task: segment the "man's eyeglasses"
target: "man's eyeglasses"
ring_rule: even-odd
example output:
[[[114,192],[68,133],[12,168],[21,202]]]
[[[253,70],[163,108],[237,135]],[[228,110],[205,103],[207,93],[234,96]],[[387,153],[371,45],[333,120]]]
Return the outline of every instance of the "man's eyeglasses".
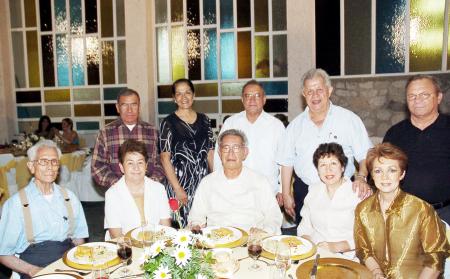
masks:
[[[257,99],[261,98],[264,95],[261,93],[244,93],[243,95],[245,99],[249,99],[253,97]]]
[[[304,90],[304,94],[309,97],[310,97],[315,94],[319,95],[323,95],[326,91],[326,90],[322,88],[317,88],[319,89],[313,90],[314,89]]]
[[[245,146],[241,145],[221,145],[220,148],[221,152],[226,153],[231,153],[229,152],[233,151],[233,153],[237,153]]]
[[[126,110],[130,108],[134,110],[138,109],[139,108],[139,104],[137,103],[121,103],[120,105],[121,109]]]
[[[413,101],[417,99],[424,100],[428,99],[432,94],[430,93],[420,93],[418,94],[409,94],[408,93],[407,98],[409,101]]]
[[[50,159],[52,160],[44,159],[39,159],[34,161],[33,161],[42,166],[47,166],[49,165],[54,166],[58,166],[60,165],[60,161],[57,159]]]

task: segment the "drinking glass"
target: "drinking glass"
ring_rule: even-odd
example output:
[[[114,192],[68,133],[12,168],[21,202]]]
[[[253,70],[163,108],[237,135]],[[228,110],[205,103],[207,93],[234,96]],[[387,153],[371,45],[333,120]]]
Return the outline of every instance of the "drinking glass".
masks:
[[[92,272],[92,279],[109,279],[109,271],[107,267],[106,268],[102,268],[94,269]]]
[[[290,267],[291,263],[291,257],[290,248],[287,244],[282,242],[278,242],[277,245],[277,249],[275,255],[275,269],[273,275],[273,279],[277,278],[284,279],[287,271]]]
[[[117,253],[119,258],[121,259],[123,267],[121,270],[124,276],[127,276],[130,270],[128,269],[127,265],[127,261],[131,258],[132,254],[132,250],[131,239],[128,237],[119,237],[117,241]]]
[[[261,267],[262,266],[258,265],[257,260],[259,257],[262,251],[261,239],[259,235],[252,232],[249,236],[248,243],[247,243],[249,258],[250,256],[253,260],[253,264],[249,267],[250,270],[255,271],[260,269]]]
[[[143,251],[144,249],[144,255],[146,255],[146,256],[150,254],[150,249],[151,245],[155,242],[155,237],[156,227],[155,225],[151,223],[143,222],[141,225],[142,240],[141,240]]]

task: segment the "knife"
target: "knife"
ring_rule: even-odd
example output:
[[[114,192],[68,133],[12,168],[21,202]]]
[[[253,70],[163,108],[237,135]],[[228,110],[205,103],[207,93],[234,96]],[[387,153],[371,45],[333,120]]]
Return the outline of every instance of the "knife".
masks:
[[[318,264],[320,256],[320,254],[317,254],[315,259],[314,262],[310,275],[310,279],[316,279],[317,272],[318,268]]]

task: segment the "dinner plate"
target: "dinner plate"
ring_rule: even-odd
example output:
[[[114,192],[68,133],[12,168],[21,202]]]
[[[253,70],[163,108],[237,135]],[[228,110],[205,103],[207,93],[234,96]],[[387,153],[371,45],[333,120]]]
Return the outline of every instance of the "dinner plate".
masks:
[[[307,258],[313,255],[316,251],[316,246],[310,241],[304,238],[296,236],[278,235],[279,236],[274,236],[266,238],[262,241],[262,246],[263,250],[260,256],[270,259],[275,259],[275,256],[277,247],[277,243],[281,241],[287,241],[290,239],[301,242],[301,244],[291,248],[291,260],[298,260]]]
[[[113,266],[118,264],[121,262],[117,254],[117,248],[116,244],[111,243],[107,242],[93,242],[89,243],[86,243],[79,246],[92,247],[103,247],[106,251],[102,254],[104,258],[99,260],[99,257],[96,257],[95,262],[95,266],[99,268],[104,268]],[[86,259],[82,259],[75,257],[75,253],[77,250],[78,246],[74,247],[65,253],[63,257],[63,262],[70,267],[77,269],[86,270],[91,270],[93,266],[93,260]]]
[[[247,232],[238,228],[233,227],[229,227],[209,226],[211,227],[206,227],[202,229],[202,234],[207,238],[206,245],[209,248],[234,248],[242,245],[246,243],[248,236]],[[218,232],[218,230],[226,231],[231,232],[231,235],[229,234],[223,237],[213,237],[213,234]]]
[[[346,259],[336,258],[320,258],[318,262],[317,274],[316,276],[317,278],[338,279],[344,278],[349,279],[371,279],[372,275],[370,271],[364,266],[358,263]],[[297,278],[309,278],[311,270],[313,266],[314,260],[310,260],[305,262],[298,267],[296,272]]]
[[[34,278],[47,279],[72,279],[76,278],[78,279],[82,279],[83,277],[76,275],[65,273],[53,273],[51,274],[45,274],[37,276],[32,277]]]
[[[177,232],[177,230],[171,227],[161,225],[157,225],[153,227],[147,227],[143,230],[148,231],[152,231],[161,232],[163,237],[162,238],[162,240],[169,240],[175,236]],[[132,245],[136,247],[142,248],[142,238],[139,237],[139,233],[141,233],[141,227],[136,227],[138,228],[133,229],[128,232],[127,232],[125,236],[129,237],[132,241]],[[155,239],[157,240],[161,240],[161,239]]]
[[[226,279],[228,278],[232,278],[234,273],[238,271],[240,266],[238,261],[233,257],[233,250],[230,248],[213,248],[212,251],[212,256],[216,262],[211,266],[217,278],[222,278]]]

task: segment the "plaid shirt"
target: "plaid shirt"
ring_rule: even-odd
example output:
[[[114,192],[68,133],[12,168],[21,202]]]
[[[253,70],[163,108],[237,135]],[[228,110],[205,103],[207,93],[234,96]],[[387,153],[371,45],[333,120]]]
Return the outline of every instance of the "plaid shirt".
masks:
[[[119,166],[119,147],[126,139],[134,139],[145,143],[149,157],[147,169],[147,176],[160,182],[164,177],[164,172],[161,165],[157,148],[158,144],[157,142],[158,138],[157,130],[151,125],[143,121],[139,120],[131,132],[120,118],[109,124],[103,129],[98,134],[92,158],[91,173],[95,181],[100,185],[105,187],[109,187],[119,180],[122,175]]]

